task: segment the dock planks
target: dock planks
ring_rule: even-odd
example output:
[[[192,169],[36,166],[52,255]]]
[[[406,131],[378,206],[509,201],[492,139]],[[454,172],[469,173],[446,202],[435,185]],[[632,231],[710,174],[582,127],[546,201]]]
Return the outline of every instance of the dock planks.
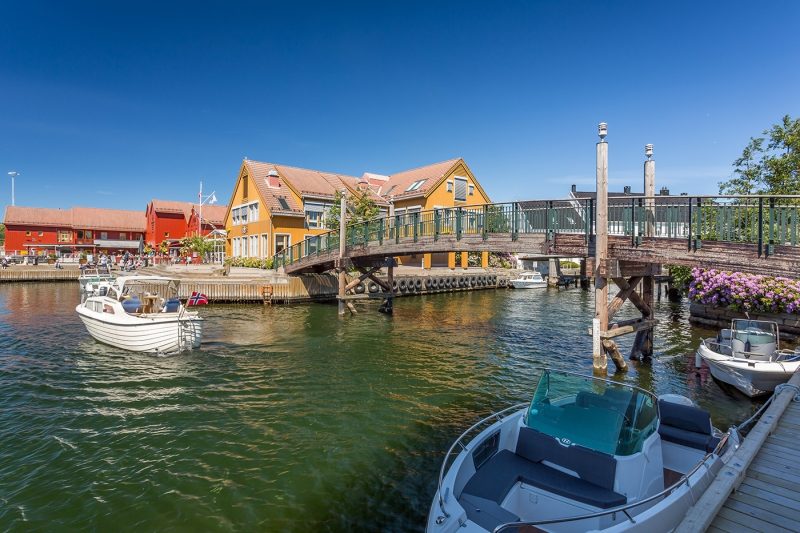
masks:
[[[684,532],[704,530],[731,533],[745,531],[762,531],[779,532],[800,530],[800,437],[800,402],[792,401],[797,391],[784,389],[755,425],[733,457],[720,472],[710,488],[690,511],[676,531]],[[800,373],[796,373],[789,382],[800,387]]]

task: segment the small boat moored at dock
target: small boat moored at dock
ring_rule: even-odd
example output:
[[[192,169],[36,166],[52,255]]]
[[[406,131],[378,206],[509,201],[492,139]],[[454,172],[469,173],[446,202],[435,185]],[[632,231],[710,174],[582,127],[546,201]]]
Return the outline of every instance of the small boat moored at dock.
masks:
[[[525,272],[515,279],[509,280],[509,283],[516,289],[545,288],[547,287],[547,282],[537,270],[532,272]]]
[[[800,350],[781,350],[779,346],[779,330],[777,322],[745,319],[734,319],[731,324],[731,328],[721,330],[717,337],[704,339],[698,348],[696,355],[696,366],[700,368],[702,361],[707,364],[713,377],[736,388],[748,396],[753,397],[772,392],[777,385],[787,382],[795,371],[800,370]]]
[[[114,276],[106,266],[101,268],[83,268],[78,279],[82,293],[94,291],[101,283],[108,283],[113,282],[115,278]]]
[[[175,353],[200,347],[202,335],[202,319],[196,312],[188,311],[177,297],[179,281],[159,276],[122,276],[100,293],[90,295],[76,307],[76,311],[92,337],[103,343],[130,351],[164,354]]]
[[[687,398],[671,395],[660,398],[634,386],[563,372],[544,370],[530,403],[517,405],[483,419],[460,436],[445,455],[427,524],[427,533],[523,531],[573,532],[594,531],[668,531],[675,527],[733,453],[737,439],[713,429],[709,413],[693,406]],[[466,444],[466,436],[480,430],[477,436]],[[461,450],[448,467],[455,449]]]

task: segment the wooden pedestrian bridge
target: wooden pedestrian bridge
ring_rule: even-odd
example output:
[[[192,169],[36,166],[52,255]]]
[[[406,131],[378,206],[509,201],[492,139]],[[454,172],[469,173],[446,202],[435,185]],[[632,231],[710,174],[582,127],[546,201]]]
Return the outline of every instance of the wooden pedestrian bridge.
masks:
[[[619,276],[620,265],[674,264],[795,278],[800,270],[800,196],[662,196],[609,197],[606,213],[598,216],[595,199],[538,200],[438,209],[384,217],[347,225],[344,252],[340,248],[340,231],[336,230],[309,238],[275,255],[274,265],[289,274],[327,271],[337,266],[341,256],[358,268],[376,268],[390,257],[441,252],[508,252],[588,259],[592,273],[598,220],[606,220],[608,240],[606,265],[600,269],[610,277]]]

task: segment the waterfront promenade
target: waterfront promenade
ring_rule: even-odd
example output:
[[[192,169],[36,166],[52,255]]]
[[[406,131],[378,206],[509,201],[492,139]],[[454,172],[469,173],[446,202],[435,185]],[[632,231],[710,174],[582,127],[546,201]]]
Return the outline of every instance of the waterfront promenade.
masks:
[[[770,405],[757,421],[739,448],[676,530],[676,533],[692,533],[704,530],[729,533],[770,531],[779,532],[797,531],[800,523],[800,442],[800,373],[795,373],[788,383],[774,395]]]

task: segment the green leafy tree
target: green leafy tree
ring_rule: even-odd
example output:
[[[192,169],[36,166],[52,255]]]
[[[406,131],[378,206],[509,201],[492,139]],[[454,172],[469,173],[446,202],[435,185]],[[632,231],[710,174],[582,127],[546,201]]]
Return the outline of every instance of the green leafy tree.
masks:
[[[191,237],[185,237],[181,242],[181,251],[186,254],[187,253],[195,252],[202,257],[204,254],[213,252],[214,248],[214,244],[213,241],[208,240],[200,236],[193,236]]]
[[[165,240],[158,245],[159,250],[162,254],[166,254],[169,250],[169,243]]]
[[[5,226],[2,224],[0,224],[0,244],[4,244],[5,240]]]
[[[380,210],[373,200],[366,193],[358,195],[350,195],[347,200],[347,224],[357,223],[372,219],[378,216]],[[341,216],[341,211],[340,207],[342,195],[338,190],[335,195],[334,202],[326,217],[325,222],[327,228],[333,230],[338,230]]]
[[[774,125],[762,133],[766,137],[752,138],[743,151],[742,156],[734,161],[734,177],[720,183],[719,189],[721,194],[741,195],[756,194],[800,194],[800,119],[793,119],[787,114],[779,124]]]

